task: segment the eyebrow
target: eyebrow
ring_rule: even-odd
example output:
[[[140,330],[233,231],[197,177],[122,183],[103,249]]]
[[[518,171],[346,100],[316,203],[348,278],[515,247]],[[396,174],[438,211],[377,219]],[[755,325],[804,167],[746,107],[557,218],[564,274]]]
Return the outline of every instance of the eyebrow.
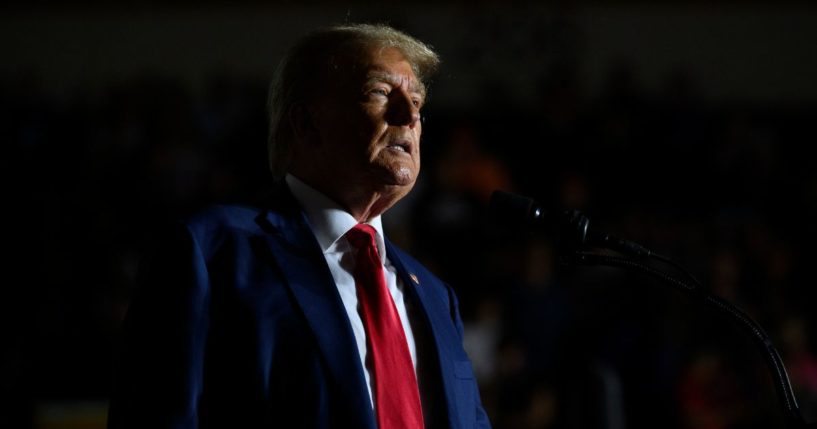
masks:
[[[375,69],[368,73],[366,81],[366,85],[376,82],[385,82],[398,87],[402,82],[404,80],[402,75],[381,70]],[[410,92],[418,94],[424,97],[426,96],[426,89],[422,82],[415,80],[410,80],[408,88]]]

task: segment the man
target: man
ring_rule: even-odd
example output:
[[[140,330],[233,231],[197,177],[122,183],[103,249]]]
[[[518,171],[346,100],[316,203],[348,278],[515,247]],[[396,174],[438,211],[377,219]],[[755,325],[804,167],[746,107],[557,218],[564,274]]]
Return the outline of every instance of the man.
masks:
[[[426,97],[425,83],[439,62],[435,53],[419,41],[386,26],[352,25],[316,31],[294,46],[279,67],[270,90],[270,163],[279,185],[273,197],[261,208],[222,206],[205,211],[184,224],[161,251],[132,304],[126,323],[126,344],[110,410],[109,427],[114,428],[452,428],[489,428],[470,363],[461,345],[462,329],[454,291],[383,237],[380,216],[413,188],[420,168],[421,109]]]

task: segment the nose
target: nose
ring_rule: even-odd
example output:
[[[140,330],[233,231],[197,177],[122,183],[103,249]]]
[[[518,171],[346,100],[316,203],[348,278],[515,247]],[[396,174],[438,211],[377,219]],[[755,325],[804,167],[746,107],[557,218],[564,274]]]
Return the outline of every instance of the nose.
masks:
[[[386,120],[389,124],[399,126],[407,126],[412,129],[420,122],[420,109],[414,102],[410,93],[402,88],[400,88],[391,92],[392,97],[390,97]]]

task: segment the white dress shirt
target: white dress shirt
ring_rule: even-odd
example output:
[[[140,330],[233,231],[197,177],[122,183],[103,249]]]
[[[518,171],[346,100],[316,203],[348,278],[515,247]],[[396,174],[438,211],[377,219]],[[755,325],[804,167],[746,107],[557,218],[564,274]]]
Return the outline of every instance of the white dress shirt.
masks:
[[[288,173],[285,179],[292,193],[304,210],[310,226],[320,246],[336,285],[353,330],[371,401],[373,407],[371,368],[366,365],[367,342],[366,334],[360,312],[353,273],[356,249],[346,239],[345,234],[358,224],[357,220],[331,199]],[[381,218],[377,216],[366,222],[376,230],[375,240],[378,252],[384,267],[385,280],[400,317],[415,371],[417,367],[416,346],[409,319],[403,292],[404,285],[397,275],[396,270],[386,256]]]

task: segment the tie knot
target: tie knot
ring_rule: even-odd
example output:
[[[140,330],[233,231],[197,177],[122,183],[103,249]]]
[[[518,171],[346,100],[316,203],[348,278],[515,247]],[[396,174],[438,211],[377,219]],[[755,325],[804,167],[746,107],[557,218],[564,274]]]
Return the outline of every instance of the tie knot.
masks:
[[[352,246],[358,249],[363,248],[368,246],[375,247],[375,231],[373,227],[367,224],[358,224],[346,233],[347,238]]]

